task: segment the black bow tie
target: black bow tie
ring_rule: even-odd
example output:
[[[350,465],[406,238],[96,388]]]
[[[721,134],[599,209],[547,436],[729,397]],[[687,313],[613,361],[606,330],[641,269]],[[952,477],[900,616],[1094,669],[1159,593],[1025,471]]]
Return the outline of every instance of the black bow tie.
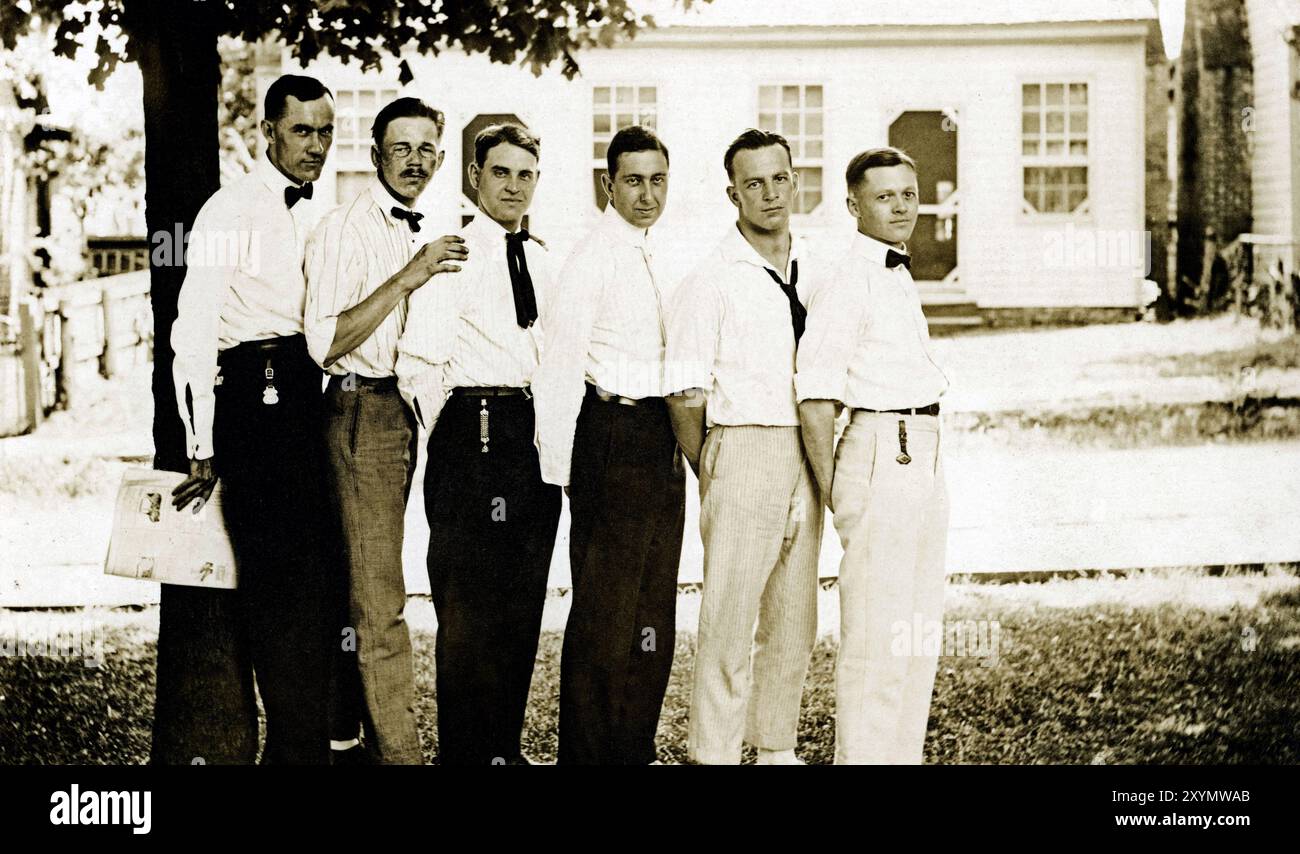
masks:
[[[885,262],[886,267],[891,269],[901,264],[910,271],[910,255],[897,252],[890,248],[887,252]]]
[[[406,221],[409,228],[412,233],[418,233],[421,228],[419,224],[424,215],[400,206],[393,206],[390,211],[391,215],[395,218]]]
[[[791,265],[791,278],[789,283],[784,282],[776,271],[770,268],[764,268],[773,280],[779,284],[788,300],[796,344],[804,333],[807,311],[799,299],[796,287],[798,280],[798,271],[797,260],[792,260]]]
[[[506,233],[507,257],[518,326],[525,329],[529,328],[538,317],[538,311],[532,279],[528,270],[524,248],[530,237],[525,228],[515,233]]]
[[[311,199],[313,196],[313,185],[310,181],[299,186],[291,185],[285,187],[284,192],[284,197],[286,206],[291,209],[300,199]]]

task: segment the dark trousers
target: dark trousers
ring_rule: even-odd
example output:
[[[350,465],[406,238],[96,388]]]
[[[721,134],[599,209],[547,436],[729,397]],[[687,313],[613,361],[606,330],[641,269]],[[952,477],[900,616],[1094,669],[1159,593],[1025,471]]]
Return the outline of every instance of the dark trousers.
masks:
[[[415,691],[411,640],[404,616],[406,600],[402,556],[405,511],[416,460],[417,443],[414,417],[401,398],[394,378],[332,377],[325,395],[325,422],[331,489],[340,519],[347,578],[338,618],[355,633],[356,643],[336,648],[331,737],[340,740],[356,738],[359,723],[364,723],[369,745],[378,761],[384,764],[421,764],[422,758],[414,710]]]
[[[648,764],[656,759],[655,734],[674,656],[676,585],[683,533],[685,480],[664,400],[646,400],[635,406],[603,401],[589,388],[577,423],[570,479],[572,606],[565,632],[561,668],[559,755],[560,764]]]
[[[542,482],[534,437],[533,401],[525,396],[473,397],[456,391],[442,410],[429,440],[424,498],[431,533],[428,562],[432,599],[439,619],[435,653],[440,763],[445,764],[512,764],[521,760],[520,741],[538,641],[549,567],[561,505],[561,489]],[[488,451],[480,441],[482,410],[487,409]]]
[[[264,763],[323,764],[328,762],[327,698],[333,609],[340,577],[336,531],[328,498],[322,435],[321,370],[308,356],[302,336],[274,340],[275,349],[264,349],[269,342],[250,342],[222,353],[222,384],[215,389],[214,464],[222,484],[225,521],[236,558],[238,589],[231,592],[163,584],[158,647],[159,661],[152,762],[172,764],[252,763],[256,756],[259,731],[253,680],[266,712],[267,732]],[[263,403],[268,363],[273,372],[278,402]]]

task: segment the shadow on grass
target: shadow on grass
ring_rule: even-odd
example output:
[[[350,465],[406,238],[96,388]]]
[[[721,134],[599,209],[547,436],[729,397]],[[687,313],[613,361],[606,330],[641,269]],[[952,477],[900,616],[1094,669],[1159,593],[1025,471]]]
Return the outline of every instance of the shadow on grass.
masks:
[[[1065,609],[1024,603],[983,602],[949,610],[948,621],[998,621],[997,659],[946,655],[941,657],[926,749],[926,762],[1051,764],[1300,763],[1300,737],[1294,724],[1300,694],[1300,594],[1294,590],[1263,599],[1258,606],[1211,611],[1172,604],[1135,608],[1114,604]],[[91,669],[78,658],[0,657],[0,763],[124,764],[147,760],[153,695],[154,639],[138,629],[108,629],[103,666]],[[825,640],[814,651],[800,722],[800,754],[810,763],[829,763],[834,749],[834,646]],[[549,632],[542,637],[526,724],[524,751],[536,760],[555,757],[561,635]],[[684,762],[694,637],[682,633],[659,729],[661,759]],[[428,761],[435,761],[436,713],[433,692],[433,636],[418,632],[415,637],[418,699],[416,711]]]

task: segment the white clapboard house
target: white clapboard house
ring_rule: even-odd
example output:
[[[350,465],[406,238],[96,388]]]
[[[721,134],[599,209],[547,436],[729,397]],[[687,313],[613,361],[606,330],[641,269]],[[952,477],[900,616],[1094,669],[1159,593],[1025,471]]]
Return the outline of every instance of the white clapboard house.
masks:
[[[597,187],[607,142],[618,128],[637,121],[657,128],[672,152],[670,198],[661,227],[665,252],[683,273],[733,219],[721,157],[730,139],[749,126],[778,130],[790,140],[801,181],[795,225],[831,253],[854,225],[845,209],[845,167],[855,152],[888,143],[909,151],[920,163],[922,217],[910,246],[929,312],[950,322],[978,322],[978,311],[1092,309],[1130,315],[1144,303],[1144,42],[1156,14],[1148,0],[832,0],[828,2],[717,0],[685,10],[665,0],[642,0],[633,7],[654,14],[658,27],[614,48],[582,52],[580,77],[567,81],[556,67],[535,78],[529,70],[455,53],[405,56],[416,77],[400,86],[396,62],[379,72],[362,73],[358,66],[323,60],[307,68],[337,93],[337,133],[321,190],[341,202],[354,196],[372,172],[369,156],[371,122],[379,106],[404,93],[423,97],[447,113],[446,163],[424,199],[437,228],[454,229],[475,209],[465,173],[475,131],[508,116],[521,120],[542,136],[541,179],[528,225],[560,254],[595,220],[603,201]],[[286,51],[259,67],[259,85],[298,67]]]

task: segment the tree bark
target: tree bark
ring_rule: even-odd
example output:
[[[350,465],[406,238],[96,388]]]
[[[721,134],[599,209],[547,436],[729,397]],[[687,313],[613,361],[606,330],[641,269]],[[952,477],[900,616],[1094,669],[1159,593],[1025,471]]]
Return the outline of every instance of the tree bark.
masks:
[[[220,188],[218,118],[220,71],[216,29],[208,2],[176,3],[166,0],[127,0],[126,10],[142,76],[145,125],[146,223],[150,238],[151,300],[154,326],[153,397],[154,468],[188,472],[188,457],[172,379],[173,355],[170,337],[185,272],[183,245],[159,253],[160,241],[174,241],[176,233],[188,234],[203,203]],[[242,654],[235,592],[162,584],[151,763],[160,764],[219,764],[253,762],[257,748],[256,712],[252,704],[251,665]]]

